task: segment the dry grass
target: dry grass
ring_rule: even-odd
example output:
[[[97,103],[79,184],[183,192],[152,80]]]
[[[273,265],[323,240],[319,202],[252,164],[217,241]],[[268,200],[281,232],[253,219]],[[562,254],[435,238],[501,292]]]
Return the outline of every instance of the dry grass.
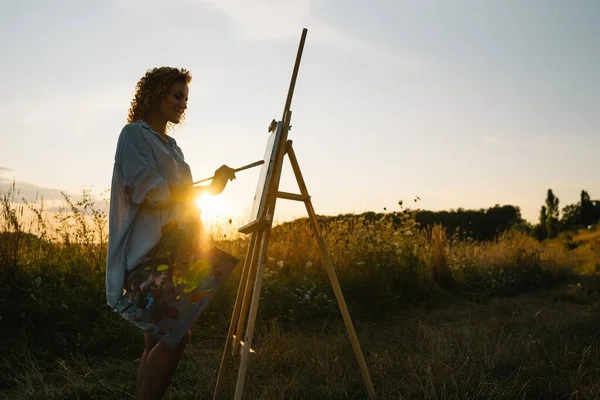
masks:
[[[600,324],[598,299],[556,290],[551,293],[527,295],[516,299],[497,299],[484,304],[458,303],[432,310],[415,309],[407,310],[385,321],[369,322],[357,320],[357,329],[377,393],[381,399],[547,399],[594,399],[600,395],[600,349],[597,342]],[[341,321],[300,327],[286,331],[272,321],[259,325],[254,347],[259,354],[249,367],[245,389],[247,399],[365,399],[366,395],[357,366]],[[85,357],[44,361],[31,358],[16,360],[4,354],[1,359],[20,370],[10,388],[3,393],[8,399],[65,399],[70,398],[115,399],[133,398],[135,366],[128,357]],[[199,326],[168,394],[167,399],[211,399],[221,354],[226,324],[217,327]],[[231,365],[222,398],[232,398],[235,381],[234,369]]]
[[[598,308],[598,283],[592,275],[600,264],[600,232],[584,232],[543,243],[521,233],[509,232],[490,242],[475,242],[450,236],[438,226],[426,231],[419,229],[410,210],[378,217],[350,216],[335,219],[319,218],[379,397],[383,399],[505,399],[538,398],[590,399],[599,397]],[[15,399],[132,399],[136,367],[132,362],[142,352],[141,334],[115,317],[104,304],[105,215],[97,210],[89,197],[62,210],[59,218],[49,219],[40,204],[27,204],[35,219],[24,221],[13,192],[3,196],[0,230],[0,397]],[[245,397],[253,399],[361,399],[367,396],[326,275],[321,267],[321,256],[306,219],[281,225],[273,231],[253,347],[259,352],[248,372]],[[239,267],[197,322],[192,341],[169,392],[168,399],[211,398],[240,272]],[[243,259],[249,240],[218,235],[218,246]],[[235,377],[229,374],[223,398],[231,398]],[[588,272],[588,277],[577,277],[573,271]]]

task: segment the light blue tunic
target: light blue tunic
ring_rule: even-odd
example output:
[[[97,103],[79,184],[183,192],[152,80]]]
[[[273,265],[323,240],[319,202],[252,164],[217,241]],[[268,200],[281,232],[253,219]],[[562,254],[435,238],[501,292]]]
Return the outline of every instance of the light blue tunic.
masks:
[[[163,225],[172,220],[185,221],[191,229],[201,229],[200,214],[199,209],[190,203],[179,203],[172,201],[170,187],[178,185],[191,185],[193,181],[189,165],[185,162],[183,153],[173,137],[168,137],[168,143],[144,121],[125,125],[118,139],[114,163],[110,201],[108,251],[106,265],[106,288],[107,304],[113,308],[123,295],[125,274],[136,266],[142,258],[159,242]]]

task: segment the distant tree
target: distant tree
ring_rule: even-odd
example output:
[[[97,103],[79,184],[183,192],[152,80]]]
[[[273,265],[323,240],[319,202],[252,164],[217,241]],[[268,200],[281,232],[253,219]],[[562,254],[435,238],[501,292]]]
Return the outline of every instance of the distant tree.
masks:
[[[594,209],[594,205],[591,200],[589,195],[586,190],[582,190],[580,196],[580,205],[579,203],[580,211],[580,222],[583,226],[587,226],[592,224],[597,221],[595,221]]]
[[[546,211],[547,215],[546,224],[546,232],[548,238],[553,238],[557,236],[559,228],[559,200],[553,193],[552,189],[548,189],[547,193],[546,204]]]
[[[520,209],[521,208],[509,205],[501,206],[497,204],[493,207],[486,210],[485,215],[489,222],[489,224],[495,228],[494,235],[496,235],[507,230],[514,225],[523,222],[521,215]]]
[[[593,223],[598,223],[596,222],[600,221],[600,201],[596,200],[593,200],[592,202],[592,206],[593,212],[592,210],[593,219],[592,217]]]
[[[543,205],[540,210],[539,221],[539,222],[534,228],[534,233],[535,237],[539,240],[543,240],[544,239],[548,236],[547,233],[547,209],[545,205]]]
[[[514,231],[523,233],[527,235],[531,235],[535,233],[535,228],[533,225],[526,221],[522,221],[511,226],[510,231]]]
[[[581,216],[580,214],[581,208],[579,204],[570,204],[565,206],[562,210],[562,214],[560,220],[560,225],[561,229],[565,229],[567,230],[571,229],[575,229],[580,226],[581,222]]]

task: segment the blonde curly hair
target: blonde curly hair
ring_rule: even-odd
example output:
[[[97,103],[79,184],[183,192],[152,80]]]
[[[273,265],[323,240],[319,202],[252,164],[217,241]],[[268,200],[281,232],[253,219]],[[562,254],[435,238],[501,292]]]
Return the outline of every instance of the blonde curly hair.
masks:
[[[172,84],[178,82],[182,82],[188,84],[191,82],[191,75],[189,71],[183,68],[163,67],[157,67],[147,71],[145,75],[138,81],[136,85],[134,98],[132,99],[128,113],[127,123],[131,123],[141,121],[146,117],[148,113],[167,91]],[[181,121],[185,118],[184,114],[182,114]]]

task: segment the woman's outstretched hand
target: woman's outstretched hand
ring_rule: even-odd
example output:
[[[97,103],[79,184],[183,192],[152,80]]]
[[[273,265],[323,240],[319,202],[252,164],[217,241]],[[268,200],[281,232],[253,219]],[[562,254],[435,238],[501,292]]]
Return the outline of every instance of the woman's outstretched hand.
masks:
[[[235,179],[235,170],[225,165],[223,165],[215,171],[211,184],[207,186],[195,186],[191,185],[175,186],[169,185],[172,200],[176,202],[182,202],[195,201],[200,196],[204,194],[216,195],[221,193],[225,188],[228,182],[229,181]]]
[[[235,179],[235,174],[233,169],[225,165],[223,165],[215,171],[213,180],[210,186],[210,191],[214,194],[220,194],[225,188],[228,182]]]

